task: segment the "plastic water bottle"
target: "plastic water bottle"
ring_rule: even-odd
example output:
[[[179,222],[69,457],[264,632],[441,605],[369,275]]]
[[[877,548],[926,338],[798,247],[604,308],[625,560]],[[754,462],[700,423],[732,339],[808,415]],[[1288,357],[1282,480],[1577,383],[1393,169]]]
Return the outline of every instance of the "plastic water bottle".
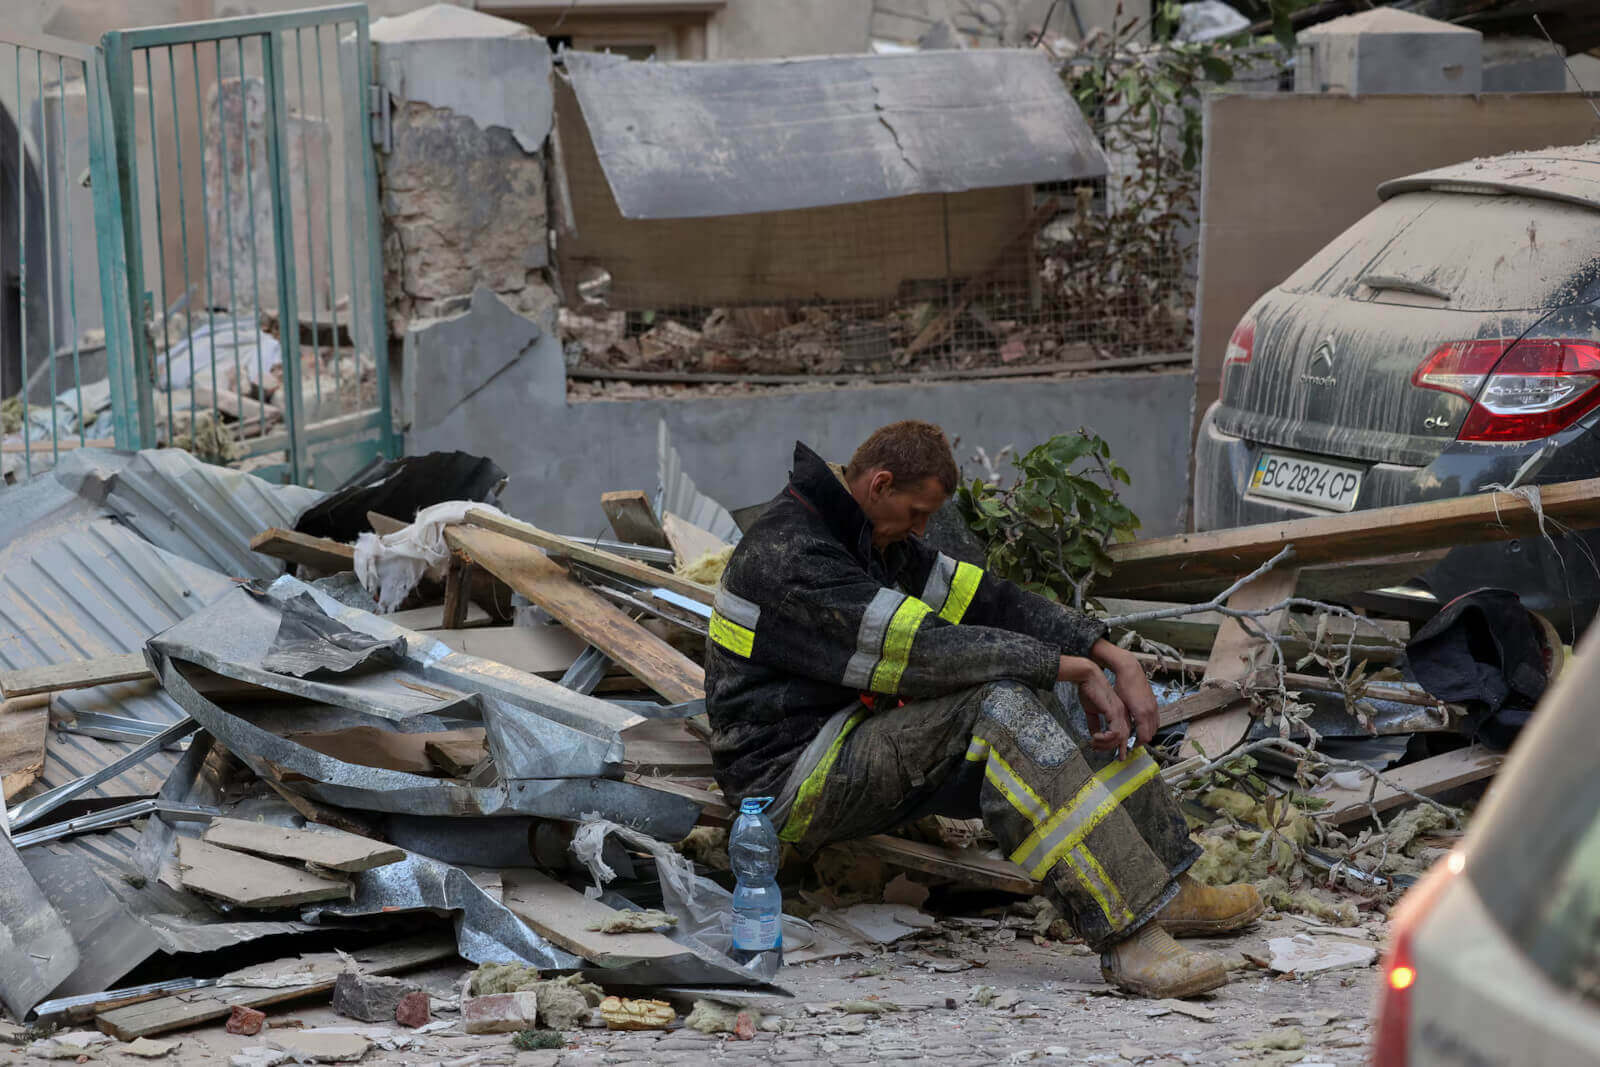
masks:
[[[770,977],[782,963],[782,928],[781,893],[776,881],[779,859],[779,840],[773,825],[764,812],[772,801],[772,797],[744,798],[729,837],[730,863],[738,880],[733,895],[733,925],[730,958],[748,968],[752,961],[759,961],[751,969]]]

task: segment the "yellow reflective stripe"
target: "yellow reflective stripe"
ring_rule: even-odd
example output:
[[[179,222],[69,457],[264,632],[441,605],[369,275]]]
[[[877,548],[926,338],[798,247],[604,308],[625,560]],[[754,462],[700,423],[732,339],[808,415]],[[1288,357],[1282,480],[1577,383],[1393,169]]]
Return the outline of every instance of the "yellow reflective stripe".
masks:
[[[710,639],[721,647],[744,658],[750,658],[753,651],[754,631],[736,623],[714,610],[710,622],[708,632]]]
[[[1051,815],[1049,807],[985,740],[974,737],[971,742],[965,756],[966,760],[975,762],[986,761],[985,777],[1029,823],[1036,826]]]
[[[1081,788],[1071,801],[1056,812],[1046,824],[1036,828],[1011,856],[1012,860],[1025,868],[1036,880],[1073,848],[1125,799],[1157,774],[1160,769],[1144,750],[1140,749],[1127,759],[1103,768]]]
[[[782,840],[793,842],[802,842],[809,827],[826,778],[837,758],[848,735],[867,716],[867,710],[863,708],[850,716],[819,762],[802,782],[795,801],[779,835]]]
[[[960,623],[971,603],[983,575],[983,570],[969,563],[962,562],[957,565],[949,595],[939,612],[939,616],[946,621],[955,624]]]
[[[1116,885],[1093,854],[1087,848],[1080,845],[1068,857],[1073,863],[1074,870],[1078,872],[1101,908],[1102,912],[1114,927],[1133,922],[1134,916]]]
[[[923,619],[931,610],[928,605],[915,598],[905,597],[889,622],[879,662],[872,675],[870,688],[876,692],[891,694],[897,692],[901,678],[908,664],[909,656],[916,633]]]

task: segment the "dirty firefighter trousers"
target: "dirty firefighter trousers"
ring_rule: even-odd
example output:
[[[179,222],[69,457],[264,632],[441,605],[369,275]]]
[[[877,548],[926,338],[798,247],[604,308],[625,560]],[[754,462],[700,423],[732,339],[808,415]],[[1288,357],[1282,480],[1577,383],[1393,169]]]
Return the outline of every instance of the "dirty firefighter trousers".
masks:
[[[1081,715],[1070,715],[1055,695],[1004,680],[878,712],[861,707],[802,783],[781,834],[808,852],[824,845],[882,832],[929,814],[982,818],[1007,855],[1038,881],[1091,948],[1100,950],[1140,928],[1177,893],[1176,879],[1200,854],[1152,759],[1141,747],[1124,761],[1092,750]]]

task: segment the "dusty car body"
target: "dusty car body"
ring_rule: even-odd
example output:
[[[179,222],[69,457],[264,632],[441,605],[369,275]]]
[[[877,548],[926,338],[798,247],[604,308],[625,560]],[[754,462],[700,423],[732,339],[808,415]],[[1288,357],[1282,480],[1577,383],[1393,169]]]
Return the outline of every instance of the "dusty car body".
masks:
[[[1204,415],[1196,451],[1195,526],[1203,530],[1465,495],[1493,486],[1533,485],[1600,475],[1600,147],[1588,145],[1476,161],[1387,182],[1377,191],[1382,203],[1253,305],[1235,330],[1225,357],[1221,397]],[[1566,632],[1582,628],[1600,604],[1599,538],[1458,548],[1422,579],[1442,599],[1488,583],[1512,588]]]
[[[1600,643],[1592,633],[1550,692],[1519,741],[1459,847],[1401,901],[1394,915],[1382,975],[1372,1060],[1374,1067],[1435,1067],[1467,1065],[1550,1067],[1600,1062],[1600,778],[1592,771],[1600,757],[1600,733],[1594,729],[1593,694],[1600,683]]]

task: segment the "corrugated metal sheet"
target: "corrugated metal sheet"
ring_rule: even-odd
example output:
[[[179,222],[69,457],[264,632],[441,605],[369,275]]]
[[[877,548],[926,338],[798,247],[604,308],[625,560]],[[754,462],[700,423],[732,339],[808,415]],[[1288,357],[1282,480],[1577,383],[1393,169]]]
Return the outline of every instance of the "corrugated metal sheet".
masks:
[[[51,527],[8,544],[0,552],[0,667],[16,669],[140,651],[147,639],[226,593],[236,584],[225,576],[152,546],[110,519],[94,519],[63,529]],[[100,711],[163,724],[177,721],[185,713],[152,682],[132,682],[54,694],[53,706],[61,712]],[[51,730],[41,788],[53,787],[86,775],[127,750],[125,744]],[[87,795],[112,797],[155,794],[165,780],[175,758],[170,752],[105,783]]]
[[[737,544],[743,536],[733,517],[723,505],[698,490],[692,478],[684,471],[681,457],[671,442],[665,420],[658,421],[658,474],[659,482],[656,506],[658,515],[669,512],[715,535],[726,543]]]
[[[201,462],[183,450],[169,449],[143,451],[109,480],[103,505],[149,542],[187,560],[231,576],[271,578],[283,573],[282,562],[250,551],[250,539],[269,527],[292,527],[298,514],[325,494],[298,486],[278,486],[240,471]]]
[[[566,52],[565,64],[597,154],[622,216],[636,220],[724,216],[864,202],[924,193],[942,193],[1098,177],[1107,172],[1105,155],[1047,56],[1042,51],[993,49],[750,61],[645,63],[610,55]]]

